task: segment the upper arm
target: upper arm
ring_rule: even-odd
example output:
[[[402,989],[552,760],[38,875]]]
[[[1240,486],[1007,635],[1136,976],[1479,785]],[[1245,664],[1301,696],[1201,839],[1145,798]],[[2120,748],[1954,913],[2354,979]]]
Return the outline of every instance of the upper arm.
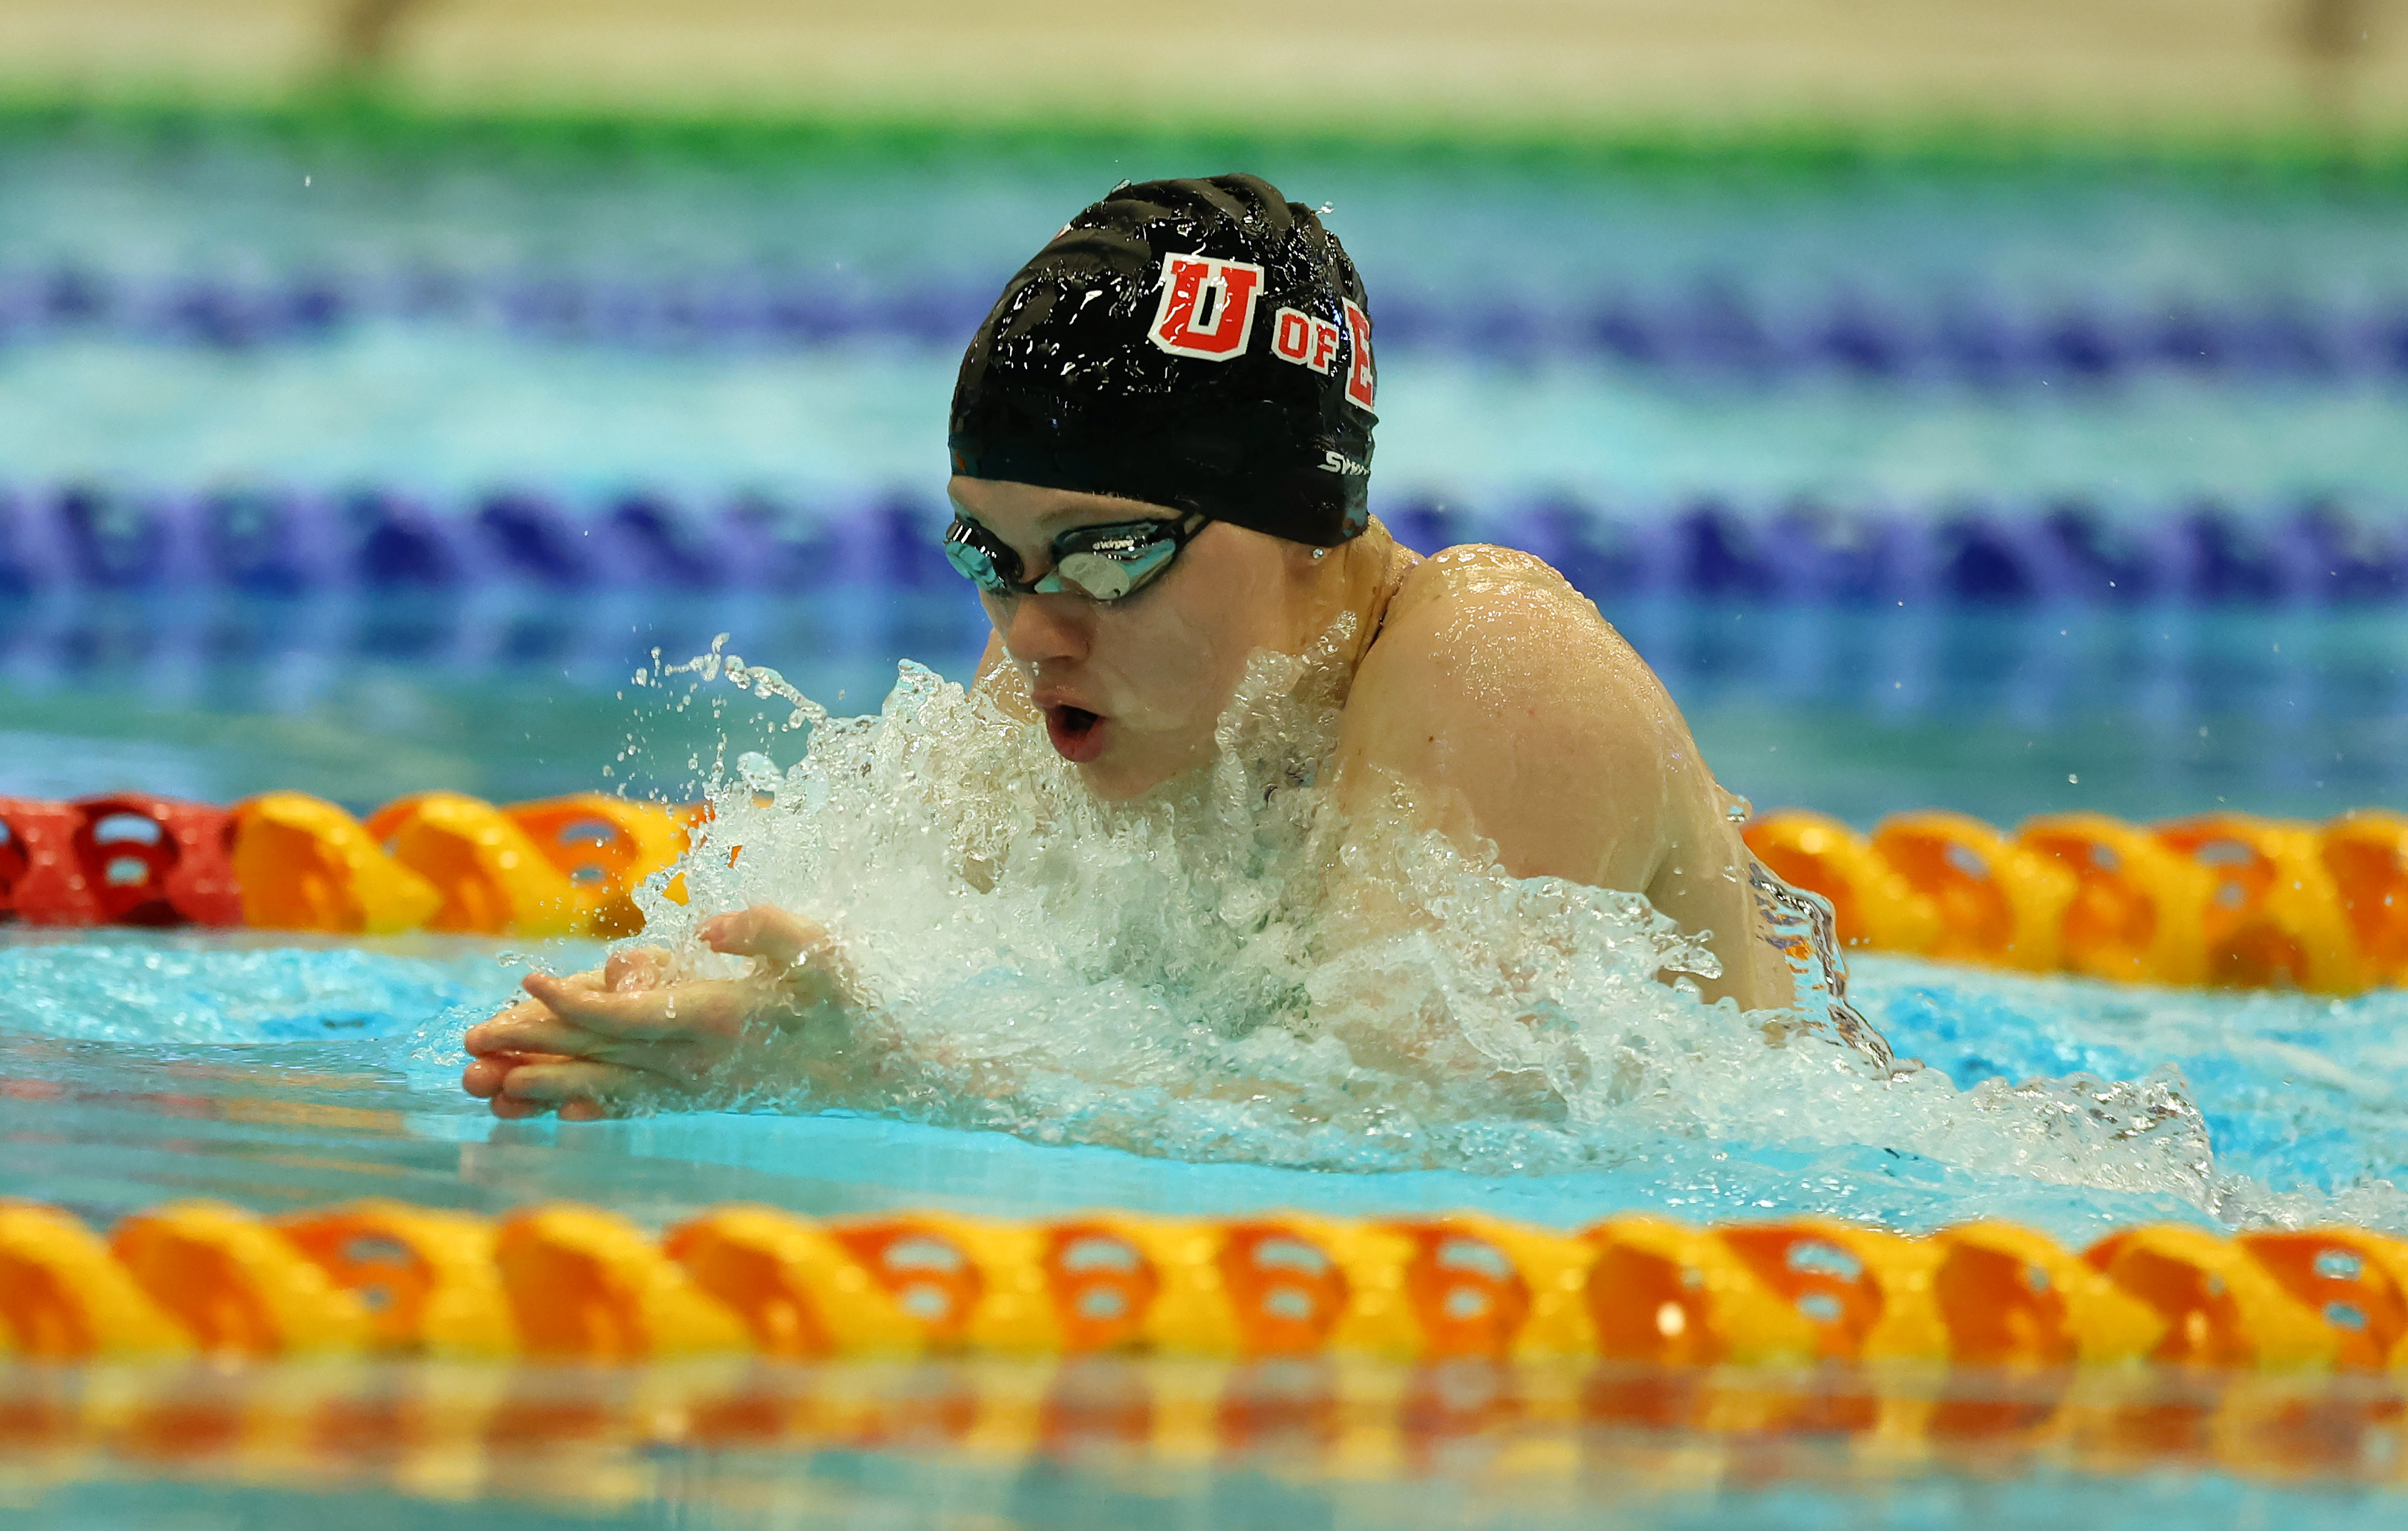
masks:
[[[1749,1007],[1789,1004],[1787,967],[1758,935],[1749,856],[1680,712],[1653,672],[1586,600],[1540,560],[1498,549],[1464,548],[1429,559],[1408,579],[1354,680],[1340,738],[1340,789],[1349,810],[1358,812],[1387,781],[1400,784],[1419,818],[1460,842],[1493,841],[1502,869],[1516,876],[1548,875],[1645,895],[1656,909],[1689,933],[1710,936],[1725,975],[1700,984],[1709,998],[1730,994]]]

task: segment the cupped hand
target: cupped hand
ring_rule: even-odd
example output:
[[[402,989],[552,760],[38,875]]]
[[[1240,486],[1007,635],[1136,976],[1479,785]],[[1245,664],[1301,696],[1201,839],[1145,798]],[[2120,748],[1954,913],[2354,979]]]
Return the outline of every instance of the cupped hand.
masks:
[[[840,954],[821,926],[766,903],[705,921],[696,934],[712,950],[755,960],[756,972],[737,979],[679,979],[669,952],[655,946],[619,950],[601,970],[565,975],[531,973],[522,981],[527,996],[468,1032],[463,1041],[472,1058],[462,1077],[467,1094],[489,1101],[494,1116],[514,1119],[556,1110],[564,1120],[588,1120],[670,1100],[731,1096],[758,1084],[778,1043],[815,1012],[849,1004],[851,990]]]

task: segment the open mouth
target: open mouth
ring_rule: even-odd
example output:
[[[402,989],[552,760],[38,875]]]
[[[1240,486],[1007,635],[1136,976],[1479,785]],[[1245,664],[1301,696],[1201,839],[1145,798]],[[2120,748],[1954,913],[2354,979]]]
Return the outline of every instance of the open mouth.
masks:
[[[1058,754],[1074,763],[1085,763],[1096,758],[1103,746],[1102,717],[1097,714],[1074,706],[1057,705],[1044,708],[1050,740]]]

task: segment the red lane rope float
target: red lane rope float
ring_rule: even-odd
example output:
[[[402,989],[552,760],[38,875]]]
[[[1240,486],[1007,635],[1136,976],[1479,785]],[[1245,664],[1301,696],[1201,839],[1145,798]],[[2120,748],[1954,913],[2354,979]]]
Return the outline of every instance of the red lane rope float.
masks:
[[[1776,874],[1829,900],[1843,945],[2031,972],[2063,971],[2119,981],[2347,994],[2408,979],[2408,816],[2359,809],[2321,826],[2225,813],[2144,827],[2093,814],[2042,815],[2010,835],[1962,814],[1922,812],[1892,816],[1867,837],[1828,816],[1792,810],[1758,816],[1743,830],[1750,849]]]
[[[32,1203],[0,1203],[0,1352],[56,1362],[186,1352],[243,1356],[390,1354],[637,1363],[719,1353],[788,1357],[1122,1353],[1288,1360],[1353,1356],[1412,1362],[1594,1360],[1659,1368],[1900,1364],[2046,1370],[2156,1365],[2192,1371],[2408,1372],[2408,1244],[2355,1228],[2220,1235],[2186,1224],[2117,1231],[2077,1255],[2020,1225],[1983,1220],[1917,1238],[1814,1217],[1698,1228],[1646,1216],[1615,1217],[1573,1235],[1474,1215],[1387,1220],[1276,1214],[1225,1220],[1151,1219],[1117,1212],[1018,1223],[925,1211],[821,1221],[758,1206],[721,1206],[653,1238],[617,1214],[567,1203],[533,1206],[495,1220],[374,1200],[267,1220],[224,1204],[190,1200],[131,1215],[106,1242],[71,1215]]]
[[[240,898],[225,856],[231,825],[227,809],[127,792],[66,804],[0,798],[0,913],[32,924],[233,925],[241,922]]]
[[[235,925],[377,936],[417,929],[536,937],[627,935],[642,929],[632,891],[683,855],[699,810],[632,802],[594,792],[499,807],[456,792],[421,792],[387,804],[364,824],[336,803],[297,792],[278,790],[223,808],[134,793],[61,802],[0,798],[0,919],[44,925]]]

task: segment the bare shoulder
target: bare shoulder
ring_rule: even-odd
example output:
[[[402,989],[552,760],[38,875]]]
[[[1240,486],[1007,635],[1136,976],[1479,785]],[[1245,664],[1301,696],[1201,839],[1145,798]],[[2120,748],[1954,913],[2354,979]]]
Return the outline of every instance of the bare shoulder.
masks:
[[[1418,706],[1455,700],[1489,713],[1517,703],[1543,705],[1558,728],[1578,721],[1548,704],[1571,703],[1582,717],[1599,720],[1630,705],[1651,710],[1668,700],[1652,672],[1588,599],[1546,562],[1526,553],[1483,543],[1452,547],[1424,560],[1406,576],[1387,608],[1379,638],[1357,676],[1358,700],[1377,703],[1391,687],[1400,688]]]
[[[1542,560],[1509,549],[1470,544],[1446,550],[1414,568],[1393,597],[1374,644],[1356,673],[1340,744],[1345,769],[1373,768],[1453,808],[1520,874],[1545,873],[1643,889],[1668,844],[1661,830],[1689,744],[1686,727],[1651,671],[1590,602]]]

